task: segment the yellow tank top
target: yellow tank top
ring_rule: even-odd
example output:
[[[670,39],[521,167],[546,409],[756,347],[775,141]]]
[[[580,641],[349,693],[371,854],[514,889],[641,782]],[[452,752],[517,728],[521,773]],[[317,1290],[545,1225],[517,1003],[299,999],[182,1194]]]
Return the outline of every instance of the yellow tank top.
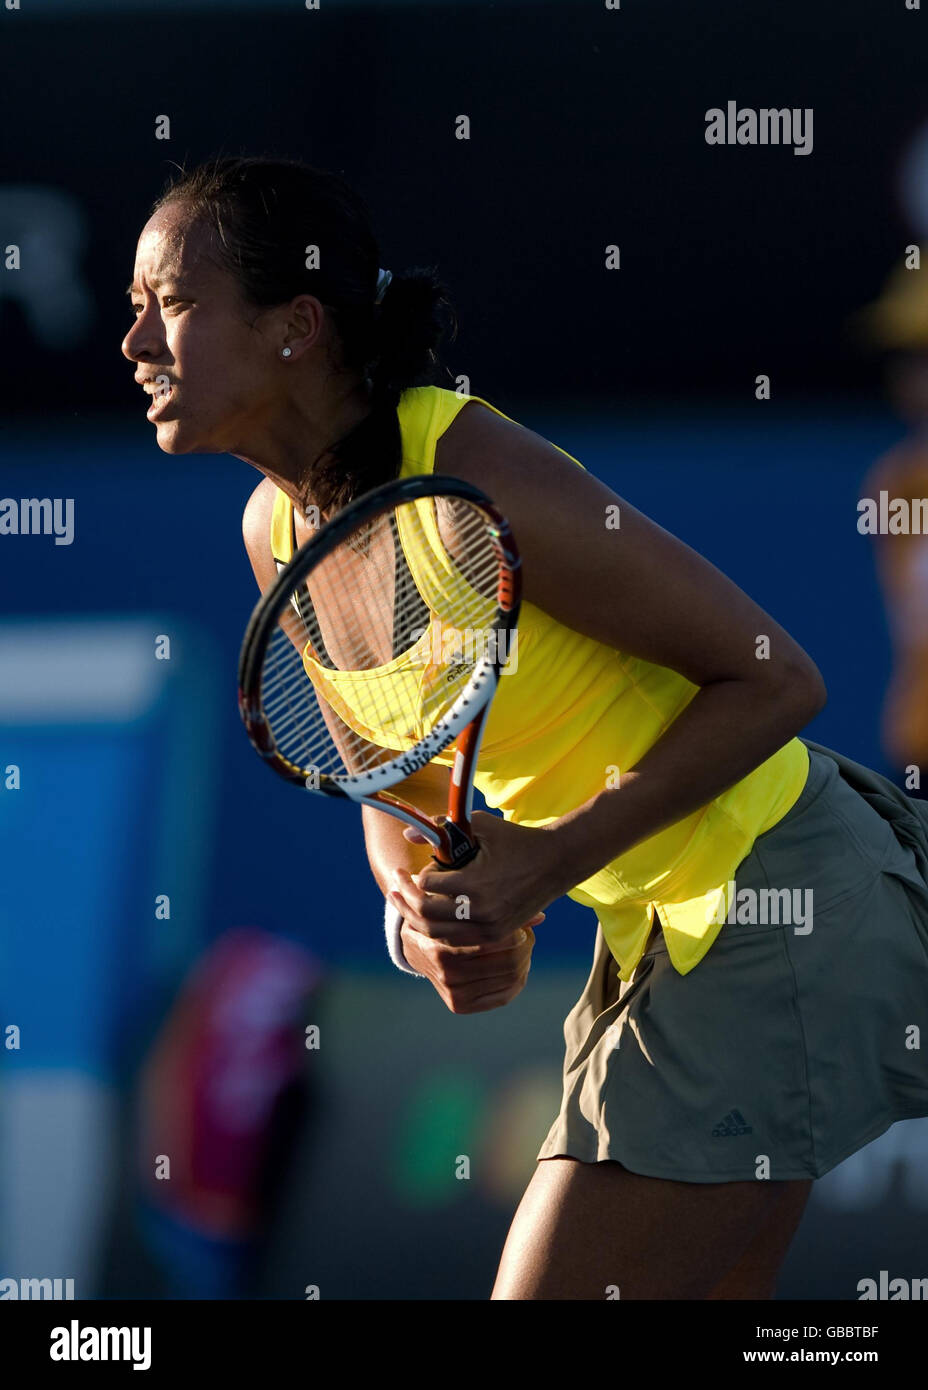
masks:
[[[518,825],[541,826],[576,808],[604,788],[608,779],[633,768],[696,694],[698,687],[677,672],[623,653],[568,628],[531,603],[522,602],[514,669],[504,671],[486,724],[475,782],[488,804]],[[594,909],[623,980],[628,980],[643,953],[656,910],[659,914],[670,959],[681,975],[692,969],[710,948],[727,914],[729,881],[758,836],[776,824],[796,802],[806,782],[809,763],[806,745],[794,737],[754,771],[702,808],[626,852],[571,890],[569,897]],[[437,441],[467,401],[476,401],[508,419],[486,400],[430,386],[405,390],[397,407],[402,444],[401,477],[433,472]],[[411,573],[424,599],[440,592],[443,549],[437,536],[404,534],[400,536]],[[350,725],[352,673],[327,670],[308,651],[303,660],[310,675]],[[278,490],[271,518],[271,548],[278,565],[293,555],[292,503]],[[400,681],[423,669],[419,642],[380,671]],[[389,748],[412,746],[416,729],[357,730]],[[450,764],[453,753],[435,760]]]

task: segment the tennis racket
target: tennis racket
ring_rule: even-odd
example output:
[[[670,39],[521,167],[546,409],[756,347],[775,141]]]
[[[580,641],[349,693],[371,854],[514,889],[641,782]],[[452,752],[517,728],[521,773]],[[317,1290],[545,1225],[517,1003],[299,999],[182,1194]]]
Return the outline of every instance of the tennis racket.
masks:
[[[463,866],[478,852],[471,827],[474,776],[486,719],[501,674],[515,643],[520,600],[520,560],[507,522],[479,489],[454,478],[431,474],[387,483],[362,496],[332,518],[295,554],[257,604],[244,636],[239,665],[239,709],[251,742],[266,763],[295,787],[377,808],[415,827],[432,844],[435,863],[445,869]],[[389,791],[454,744],[447,814],[434,819]]]

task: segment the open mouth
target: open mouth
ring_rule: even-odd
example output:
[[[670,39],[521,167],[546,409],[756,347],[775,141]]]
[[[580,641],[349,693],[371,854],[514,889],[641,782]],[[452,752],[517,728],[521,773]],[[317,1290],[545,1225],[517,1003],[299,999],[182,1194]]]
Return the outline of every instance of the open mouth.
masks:
[[[169,403],[173,400],[174,390],[173,385],[166,388],[162,385],[158,385],[150,392],[152,400],[147,412],[147,417],[150,421],[160,415]]]

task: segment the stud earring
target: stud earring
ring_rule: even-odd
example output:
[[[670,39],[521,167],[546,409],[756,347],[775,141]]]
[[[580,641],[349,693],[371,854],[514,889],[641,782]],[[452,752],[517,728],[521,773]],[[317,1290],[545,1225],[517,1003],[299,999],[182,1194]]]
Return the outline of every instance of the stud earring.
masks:
[[[289,347],[284,347],[281,351],[280,355],[284,358],[289,358],[292,354],[292,349]]]

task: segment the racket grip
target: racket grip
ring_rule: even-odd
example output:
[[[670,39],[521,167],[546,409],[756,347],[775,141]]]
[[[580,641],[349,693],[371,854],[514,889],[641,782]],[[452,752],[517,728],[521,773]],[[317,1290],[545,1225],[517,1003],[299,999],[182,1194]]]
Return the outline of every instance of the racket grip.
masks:
[[[414,970],[406,961],[402,946],[401,931],[403,920],[402,914],[387,900],[385,906],[384,926],[387,948],[392,962],[397,969],[416,978],[427,978],[419,972]]]
[[[435,855],[431,856],[437,869],[444,871],[456,870],[471,862],[476,856],[479,850],[479,846],[474,844],[471,848],[460,852],[457,858],[452,862],[444,862]]]
[[[436,818],[436,823],[444,832],[450,858],[443,860],[436,854],[432,855],[433,861],[439,870],[452,870],[461,868],[472,861],[479,852],[479,845],[470,833],[469,821],[466,829],[447,817],[440,816]]]

